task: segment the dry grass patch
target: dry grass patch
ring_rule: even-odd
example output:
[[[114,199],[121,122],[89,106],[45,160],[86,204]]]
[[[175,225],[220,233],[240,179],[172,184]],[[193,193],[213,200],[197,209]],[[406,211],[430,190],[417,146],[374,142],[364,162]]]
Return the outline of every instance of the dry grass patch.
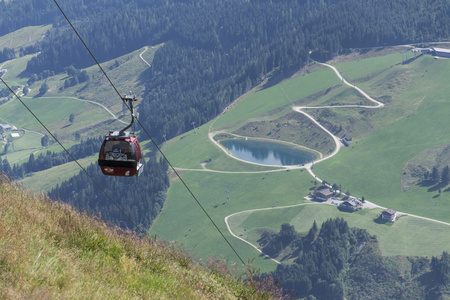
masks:
[[[231,275],[224,266],[217,267],[208,269],[194,262],[180,247],[155,238],[141,238],[137,234],[117,228],[111,228],[97,218],[78,212],[68,205],[52,201],[43,195],[39,195],[26,191],[2,177],[0,183],[0,272],[0,299],[53,299],[57,298],[96,299],[231,299],[243,298],[252,299],[274,299],[273,293],[260,291],[252,278],[249,284],[245,284]],[[277,287],[273,285],[269,289]]]

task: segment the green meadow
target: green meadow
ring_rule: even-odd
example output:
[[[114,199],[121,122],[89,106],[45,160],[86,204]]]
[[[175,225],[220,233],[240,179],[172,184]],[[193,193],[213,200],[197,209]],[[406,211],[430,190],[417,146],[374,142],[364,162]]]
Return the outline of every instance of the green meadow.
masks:
[[[24,48],[44,39],[45,33],[52,28],[52,25],[43,25],[39,26],[33,26],[25,27],[0,37],[0,49],[7,48],[12,48],[18,51],[22,47]]]
[[[401,180],[402,171],[407,162],[416,155],[428,149],[447,143],[450,139],[450,132],[445,128],[450,110],[450,103],[445,79],[450,75],[449,60],[436,60],[429,56],[419,58],[408,65],[397,67],[404,69],[410,76],[401,82],[406,86],[392,87],[392,90],[401,90],[385,108],[379,109],[385,111],[379,117],[384,117],[378,121],[377,129],[342,151],[336,156],[320,164],[314,169],[318,176],[330,182],[336,182],[352,192],[380,205],[415,214],[448,222],[450,221],[450,194],[444,190],[440,195],[428,186],[416,187],[405,192],[401,188]],[[375,83],[368,82],[364,89],[371,94],[379,89]],[[385,126],[379,124],[386,119]]]
[[[224,220],[226,216],[242,210],[291,205],[305,202],[303,198],[308,192],[308,187],[301,182],[310,182],[310,175],[304,170],[293,170],[289,172],[285,170],[280,172],[248,174],[229,174],[202,172],[183,172],[181,176],[205,210],[231,243],[243,257],[244,262],[255,259],[254,266],[266,270],[274,267],[274,263],[259,257],[258,253],[242,242],[233,238],[228,232]],[[192,251],[199,257],[207,258],[210,254],[214,256],[222,255],[232,262],[238,262],[237,258],[217,231],[191,195],[187,191],[182,183],[178,180],[173,182],[169,190],[168,197],[161,214],[151,229],[151,233],[171,241],[176,241],[183,244],[186,249]],[[229,192],[230,202],[227,198],[227,189]]]
[[[251,262],[262,271],[274,270],[276,264],[260,255],[255,249],[229,234],[224,218],[235,213],[229,220],[232,231],[255,245],[264,230],[278,231],[282,223],[290,222],[300,232],[307,232],[315,219],[319,224],[328,218],[344,217],[350,225],[366,229],[377,236],[384,255],[408,255],[429,256],[450,250],[446,225],[403,215],[395,224],[380,224],[374,221],[381,209],[365,210],[352,214],[340,212],[333,206],[313,204],[303,199],[315,185],[313,177],[305,170],[268,167],[238,161],[227,155],[209,139],[208,134],[214,132],[232,133],[243,132],[246,125],[264,122],[264,130],[276,132],[278,123],[297,121],[301,124],[290,132],[286,129],[279,139],[287,142],[309,140],[307,147],[313,147],[317,140],[328,138],[312,121],[293,119],[292,105],[309,107],[330,106],[330,108],[312,108],[304,110],[340,138],[345,135],[353,137],[350,146],[342,148],[336,156],[315,165],[314,174],[330,183],[340,184],[343,190],[385,207],[450,223],[450,189],[444,187],[440,193],[435,186],[416,186],[403,193],[401,183],[403,170],[408,161],[429,149],[450,142],[450,134],[446,124],[450,110],[446,80],[450,75],[450,61],[423,56],[401,65],[401,55],[393,51],[373,51],[359,56],[343,57],[332,62],[349,82],[358,86],[371,96],[386,104],[381,108],[340,108],[339,105],[358,105],[375,106],[353,89],[344,85],[330,68],[314,63],[304,69],[300,75],[267,88],[262,87],[240,98],[214,120],[161,145],[165,155],[181,176],[205,211],[203,211],[181,182],[172,174],[173,179],[163,211],[149,232],[182,245],[201,259],[222,255],[230,264],[240,261],[212,224],[210,217],[246,263]],[[124,126],[101,107],[74,98],[96,101],[103,104],[122,120],[129,121],[117,96],[96,66],[85,69],[91,78],[90,82],[63,89],[67,74],[62,74],[32,83],[28,96],[21,98],[47,127],[61,139],[67,148],[75,143],[75,134],[79,133],[82,139],[92,136],[104,135],[108,130]],[[23,162],[32,153],[38,154],[42,151],[62,151],[54,142],[44,149],[40,143],[41,135],[23,129],[47,133],[17,99],[11,99],[0,107],[0,122],[16,126],[20,135],[0,158],[7,158],[9,162]],[[117,87],[125,93],[132,90],[139,98],[143,90],[142,74],[148,67],[139,57],[143,49],[101,64]],[[73,162],[28,176],[20,182],[26,187],[42,191],[50,190],[55,184],[79,172],[78,168]],[[3,78],[12,86],[23,87],[28,79],[20,76],[31,56],[24,56],[8,62],[2,67],[8,69]],[[39,41],[47,27],[31,27],[13,36],[0,37],[0,44],[18,43],[15,47]],[[159,45],[148,49],[143,55],[146,60],[151,61]],[[51,87],[45,95],[39,95],[39,88],[45,82]],[[253,137],[271,139],[267,133],[254,133]],[[84,166],[94,161],[95,156],[81,160]],[[75,115],[74,122],[68,122],[71,112]],[[3,142],[0,147],[1,154],[5,151]],[[287,208],[282,207],[300,204],[304,205]]]
[[[275,263],[261,257],[257,251],[230,235],[225,225],[224,217],[237,213],[229,219],[232,231],[256,245],[261,233],[266,230],[278,231],[282,223],[290,222],[300,232],[307,232],[315,219],[319,224],[329,218],[344,217],[350,225],[366,229],[377,237],[384,255],[432,256],[449,250],[448,225],[402,215],[394,224],[380,224],[374,221],[382,209],[365,210],[351,214],[338,211],[336,207],[325,205],[304,205],[286,209],[274,209],[283,206],[309,203],[302,199],[314,186],[313,177],[303,169],[287,171],[281,168],[279,172],[251,173],[269,169],[263,166],[256,166],[232,159],[208,139],[208,132],[220,131],[231,133],[251,122],[273,120],[292,112],[291,105],[316,107],[324,105],[337,107],[322,109],[317,107],[305,111],[328,128],[339,128],[338,137],[349,135],[353,137],[349,147],[343,147],[337,155],[316,165],[314,171],[319,178],[342,186],[342,190],[385,207],[450,223],[450,189],[440,192],[428,186],[417,186],[405,192],[401,190],[401,178],[404,165],[412,158],[428,149],[449,142],[450,133],[445,125],[450,113],[446,80],[450,75],[450,61],[434,59],[424,55],[401,65],[401,54],[380,52],[368,57],[362,57],[335,65],[348,81],[363,89],[369,95],[386,104],[381,108],[339,108],[338,105],[355,104],[375,106],[344,85],[330,68],[314,65],[302,75],[265,89],[260,89],[241,98],[216,119],[200,128],[173,139],[164,145],[163,151],[175,167],[189,169],[206,169],[228,172],[223,174],[196,170],[184,170],[179,173],[206,211],[231,243],[245,259],[254,259],[254,265],[264,271],[276,268]],[[171,184],[163,211],[151,229],[152,233],[180,243],[201,257],[221,254],[232,262],[238,261],[204,213],[178,179]],[[262,211],[244,212],[248,210],[270,208]],[[202,166],[201,162],[207,159],[212,161]],[[226,197],[227,189],[230,195],[230,203]]]
[[[111,129],[124,128],[124,123],[114,120],[111,114],[101,106],[81,100],[92,101],[104,105],[120,119],[127,123],[130,119],[129,113],[123,111],[122,102],[96,64],[85,69],[90,77],[90,81],[66,88],[64,88],[64,81],[70,78],[64,73],[49,77],[43,80],[38,80],[28,87],[29,91],[27,95],[22,94],[22,88],[27,85],[28,78],[23,76],[23,72],[26,68],[28,62],[35,54],[16,58],[3,64],[2,68],[8,70],[2,77],[9,86],[14,88],[21,99],[40,120],[58,139],[67,148],[78,142],[76,138],[78,134],[82,140],[92,136],[103,136]],[[5,153],[5,144],[0,142],[0,159],[6,158],[10,164],[15,163],[22,163],[27,160],[30,154],[38,155],[48,150],[58,152],[63,150],[50,136],[50,143],[48,147],[41,147],[41,134],[49,135],[39,122],[35,119],[19,100],[11,95],[6,103],[0,104],[0,123],[7,123],[17,127],[20,133],[20,138],[15,138]],[[133,92],[140,98],[144,85],[141,74],[148,69],[148,65],[142,61],[139,55],[143,52],[143,58],[151,64],[154,54],[161,45],[156,45],[147,49],[143,48],[113,60],[101,63],[111,80],[122,94]],[[73,164],[66,164],[23,179],[24,185],[31,188],[36,188],[40,191],[49,190],[60,181],[56,179],[66,179],[79,172],[79,167]],[[0,37],[0,46],[19,49],[40,41],[45,33],[52,25],[28,27],[4,36]],[[49,90],[43,95],[39,94],[39,89],[44,82],[49,86]],[[71,123],[68,117],[74,113],[74,119]],[[94,157],[87,160],[93,161]]]
[[[366,209],[353,213],[341,212],[333,206],[325,204],[308,203],[306,205],[290,208],[241,213],[230,218],[229,222],[234,233],[256,245],[262,229],[278,232],[282,223],[291,223],[298,232],[306,234],[315,220],[318,225],[330,218],[342,217],[348,222],[349,226],[367,229],[369,233],[377,237],[382,253],[389,256],[394,255],[423,256],[439,255],[444,251],[450,251],[450,238],[448,225],[432,222],[406,215],[402,216],[394,223],[387,223],[381,224],[376,222],[381,209]]]
[[[74,162],[72,161],[65,164],[53,167],[53,168],[37,172],[30,175],[19,181],[26,189],[30,189],[36,192],[44,192],[49,191],[53,188],[59,183],[68,180],[72,177],[76,175],[80,172],[80,167]],[[79,164],[85,168],[86,168],[97,160],[97,156],[93,156],[85,158],[78,160]]]

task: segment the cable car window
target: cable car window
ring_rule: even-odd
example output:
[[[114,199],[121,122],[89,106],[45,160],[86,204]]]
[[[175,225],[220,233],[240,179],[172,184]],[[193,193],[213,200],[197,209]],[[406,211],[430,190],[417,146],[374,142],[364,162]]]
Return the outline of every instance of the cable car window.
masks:
[[[136,154],[132,143],[119,140],[109,140],[111,141],[106,141],[104,146],[102,149],[101,157],[106,160],[125,161],[136,160]]]

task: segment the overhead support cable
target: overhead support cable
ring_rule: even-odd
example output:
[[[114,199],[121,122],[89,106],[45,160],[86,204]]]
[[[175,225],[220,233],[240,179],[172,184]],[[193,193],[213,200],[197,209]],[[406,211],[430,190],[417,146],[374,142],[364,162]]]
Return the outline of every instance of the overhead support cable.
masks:
[[[33,112],[12,89],[3,79],[4,78],[0,77],[1,82],[8,88],[21,103],[31,114],[41,125],[52,137],[62,148],[75,162],[79,166],[81,170],[85,172],[87,175],[94,183],[107,197],[121,212],[135,227],[141,234],[147,235],[145,231],[133,221],[117,203],[112,198],[98,183],[87,171],[78,161],[64,146],[48,128],[42,122]]]
[[[182,178],[168,159],[154,140],[146,129],[141,123],[137,117],[136,120],[155,147],[165,160],[168,164],[172,170],[180,180],[186,189],[192,197],[214,226],[224,240],[236,255],[243,265],[246,265],[244,261],[231,244],[217,225],[200,202]],[[125,99],[121,95],[100,64],[82,38],[70,21],[56,0],[53,0],[63,15],[78,37],[89,53],[101,70],[111,85],[122,100]],[[124,102],[128,109],[132,112],[132,110],[125,101]],[[135,118],[133,114],[131,118]]]

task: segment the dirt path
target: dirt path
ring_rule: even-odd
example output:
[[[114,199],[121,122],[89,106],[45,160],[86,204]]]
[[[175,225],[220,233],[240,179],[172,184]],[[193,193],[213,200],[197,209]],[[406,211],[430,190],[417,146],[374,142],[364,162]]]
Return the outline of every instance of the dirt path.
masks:
[[[361,95],[375,105],[351,105],[306,107],[308,106],[295,106],[292,100],[282,86],[283,92],[292,105],[293,110],[304,115],[332,138],[336,145],[335,149],[330,155],[326,156],[321,155],[319,159],[303,166],[283,166],[278,169],[265,171],[236,172],[232,171],[222,171],[207,169],[205,165],[202,165],[202,169],[191,169],[177,168],[175,169],[189,171],[210,172],[236,174],[249,173],[262,173],[286,171],[288,169],[300,169],[305,168],[316,181],[323,182],[313,171],[314,163],[319,163],[328,159],[336,155],[343,145],[338,137],[334,135],[304,110],[313,109],[330,108],[334,109],[339,108],[355,108],[378,109],[385,106],[382,102],[378,101],[371,97],[361,89],[345,80],[336,67],[328,64],[316,62],[333,70],[341,81],[348,86],[357,90]],[[229,233],[234,237],[244,242],[262,254],[276,263],[280,265],[279,261],[262,252],[258,247],[233,232],[229,223],[229,218],[242,213],[287,208],[311,204],[322,205],[326,205],[331,203],[304,203],[295,205],[280,207],[273,207],[240,211],[229,215],[224,218]],[[211,123],[208,134],[208,138],[220,149],[227,155],[237,160],[247,163],[249,162],[235,157],[225,148],[212,137],[217,134],[224,132],[222,131],[213,131],[213,125],[220,115]],[[399,215],[404,215],[413,217],[450,226],[450,223],[428,218],[402,212],[398,212]],[[382,209],[386,208],[366,200],[363,207],[370,209],[377,208]],[[233,108],[237,102],[243,99],[243,95],[223,110],[223,115],[229,108]],[[251,163],[256,165],[267,166],[261,164]]]
[[[361,89],[345,80],[337,68],[331,65],[314,61],[314,62],[330,68],[331,68],[342,82],[348,86],[355,89],[363,96],[368,100],[376,105],[372,106],[364,105],[347,105],[325,106],[317,106],[313,107],[309,106],[294,106],[293,110],[303,114],[311,120],[315,124],[330,136],[334,140],[335,144],[335,149],[330,155],[320,158],[313,163],[318,163],[322,161],[326,160],[336,155],[339,151],[343,145],[338,137],[334,135],[316,120],[310,115],[303,110],[312,109],[335,108],[362,108],[375,109],[379,108],[384,107],[384,104],[374,99]],[[313,168],[313,164],[307,164],[306,167],[311,176],[320,182],[322,182],[322,180],[316,176],[312,170]],[[285,94],[292,103],[291,99],[289,97],[283,89]]]
[[[145,63],[150,67],[151,67],[151,64],[146,61],[143,57],[142,55],[148,50],[148,48],[146,45],[143,51],[144,52],[141,52],[139,56],[140,56],[141,60]]]
[[[256,246],[246,240],[235,234],[232,231],[229,224],[229,218],[239,214],[250,212],[263,211],[267,210],[280,209],[290,208],[307,205],[320,205],[320,203],[300,203],[302,204],[291,205],[287,206],[277,207],[264,208],[247,210],[234,213],[225,217],[225,222],[228,229],[231,235],[236,238],[244,242],[252,247],[265,256],[273,261],[278,264],[282,264],[279,261],[274,258],[273,258],[266,254],[260,249]]]
[[[318,106],[314,107],[300,106],[294,106],[293,102],[282,86],[281,87],[283,92],[292,105],[293,110],[304,115],[308,118],[322,130],[328,134],[333,140],[335,144],[335,149],[331,154],[325,157],[320,153],[320,158],[312,163],[305,164],[304,166],[282,166],[278,171],[284,171],[287,169],[299,169],[306,168],[313,178],[321,182],[322,182],[312,171],[314,163],[318,163],[332,157],[337,154],[343,145],[338,137],[334,135],[310,115],[303,110],[310,109],[333,108],[367,108],[371,109],[384,107],[384,104],[376,100],[371,97],[361,89],[345,80],[336,67],[328,64],[317,62],[316,63],[323,65],[332,69],[343,83],[355,89],[367,99],[375,104],[374,106],[362,105],[352,105],[330,106]],[[211,141],[227,155],[235,159],[243,162],[257,165],[266,166],[262,164],[248,162],[233,156],[230,152],[213,138],[217,134],[221,133],[223,131],[212,131],[214,122],[221,116],[219,116],[212,123],[209,130],[208,137]],[[229,106],[229,107],[233,107],[238,100],[243,99],[240,97]],[[206,167],[202,170],[208,170]],[[224,111],[228,110],[228,107]]]

